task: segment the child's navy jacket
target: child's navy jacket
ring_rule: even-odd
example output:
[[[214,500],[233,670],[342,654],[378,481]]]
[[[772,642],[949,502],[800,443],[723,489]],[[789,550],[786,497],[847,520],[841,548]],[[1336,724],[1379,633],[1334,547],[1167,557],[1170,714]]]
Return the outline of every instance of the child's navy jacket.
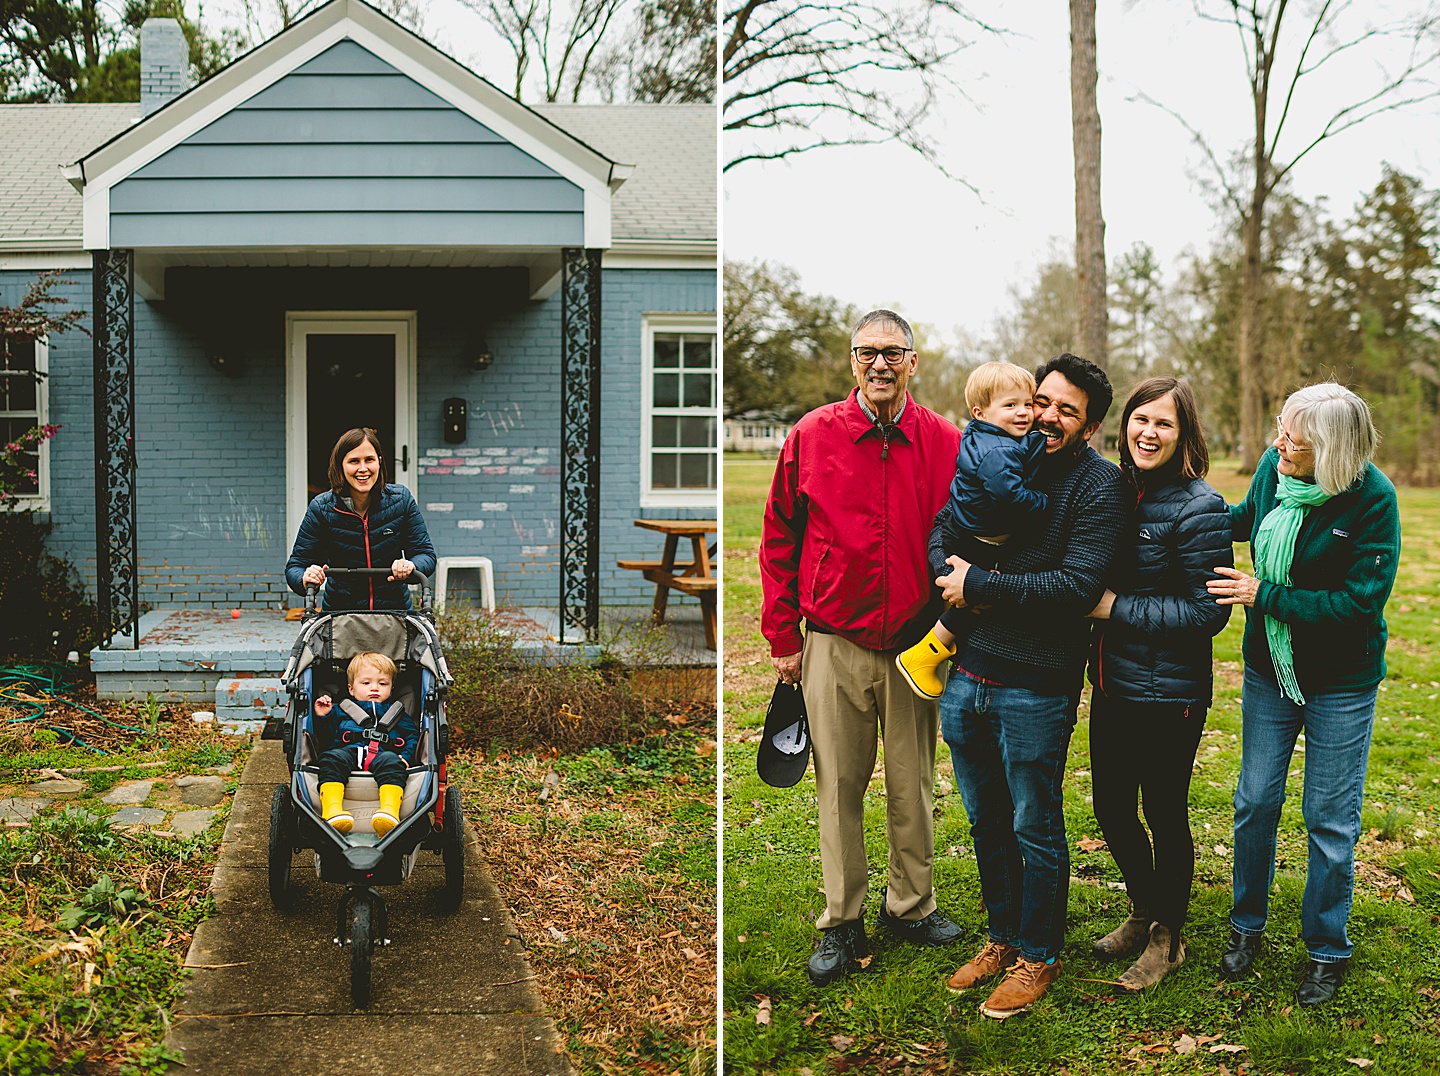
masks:
[[[958,451],[955,476],[951,486],[950,504],[954,522],[960,531],[975,535],[991,536],[1013,533],[1048,508],[1047,497],[1026,485],[1033,480],[1045,455],[1045,436],[1034,428],[1022,438],[1015,438],[989,422],[976,419],[963,429]]]
[[[378,701],[362,701],[348,698],[336,703],[332,712],[323,719],[328,721],[334,730],[329,749],[342,748],[354,751],[355,769],[369,769],[368,763],[382,750],[400,755],[408,767],[413,764],[420,731],[417,721],[402,709],[385,730],[378,728],[380,721],[394,703],[393,699]],[[346,710],[345,703],[356,705],[366,716],[365,725]],[[367,735],[367,724],[371,730],[387,736],[389,740],[381,740]]]

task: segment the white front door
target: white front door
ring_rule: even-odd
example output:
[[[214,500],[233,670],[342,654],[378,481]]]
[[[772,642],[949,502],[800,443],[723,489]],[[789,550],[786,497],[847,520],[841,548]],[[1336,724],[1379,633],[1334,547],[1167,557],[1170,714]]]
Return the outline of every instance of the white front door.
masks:
[[[413,312],[287,312],[287,502],[288,544],[291,548],[311,498],[330,488],[327,477],[330,450],[341,433],[358,425],[376,430],[387,455],[387,478],[416,492],[415,340],[417,315]]]

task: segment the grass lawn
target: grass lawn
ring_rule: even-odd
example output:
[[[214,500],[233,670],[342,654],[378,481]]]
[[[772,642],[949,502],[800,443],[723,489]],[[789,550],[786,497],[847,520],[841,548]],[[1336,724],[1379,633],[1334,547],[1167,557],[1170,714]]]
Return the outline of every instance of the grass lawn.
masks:
[[[877,939],[869,968],[823,990],[809,985],[804,968],[816,937],[812,922],[822,909],[813,776],[787,791],[769,788],[754,775],[755,744],[775,679],[758,626],[760,591],[755,553],[773,462],[737,460],[727,453],[725,471],[725,610],[723,849],[724,1061],[731,1073],[911,1072],[1062,1073],[1091,1076],[1118,1072],[1440,1074],[1440,764],[1435,741],[1440,703],[1440,490],[1401,490],[1404,550],[1389,609],[1389,676],[1381,688],[1369,764],[1350,934],[1357,948],[1348,979],[1336,1000],[1312,1013],[1292,1005],[1305,952],[1298,933],[1307,844],[1300,809],[1302,753],[1297,751],[1282,821],[1268,944],[1254,977],[1231,984],[1220,979],[1216,964],[1228,936],[1233,811],[1231,801],[1239,764],[1240,611],[1216,641],[1216,695],[1197,760],[1190,800],[1197,857],[1186,965],[1150,992],[1130,997],[1109,984],[1126,965],[1093,961],[1089,944],[1128,914],[1128,903],[1108,851],[1081,851],[1078,841],[1100,836],[1091,811],[1086,703],[1072,739],[1065,782],[1065,810],[1072,865],[1064,975],[1032,1013],[1000,1024],[978,1015],[982,992],[957,998],[943,980],[979,947],[986,927],[967,823],[943,741],[937,755],[935,880],[941,909],[965,930],[964,940],[940,952]],[[871,871],[869,930],[885,870],[883,757],[866,795],[866,832]],[[1232,461],[1219,461],[1210,479],[1233,504],[1247,488]],[[1183,1034],[1200,1042],[1194,1050],[1175,1050]],[[756,1019],[767,1002],[769,1023]]]

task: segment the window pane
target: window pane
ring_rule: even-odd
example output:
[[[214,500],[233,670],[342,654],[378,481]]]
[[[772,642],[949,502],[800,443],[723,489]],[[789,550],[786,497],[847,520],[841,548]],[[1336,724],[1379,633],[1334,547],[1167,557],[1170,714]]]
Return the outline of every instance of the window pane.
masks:
[[[680,459],[680,487],[688,489],[715,489],[714,455],[707,453],[693,453],[684,455]]]
[[[684,407],[691,407],[709,408],[713,406],[713,391],[714,375],[708,372],[699,374],[693,373],[687,373],[684,377]]]
[[[684,365],[688,368],[708,368],[714,366],[713,356],[714,342],[714,336],[686,336],[684,340]]]
[[[694,447],[713,448],[715,444],[715,420],[712,416],[688,417],[678,419],[680,427],[680,439],[679,444],[683,447]]]
[[[652,445],[656,447],[676,447],[678,443],[678,426],[681,420],[674,416],[652,416]]]
[[[13,492],[22,495],[38,493],[38,447],[37,450],[16,455],[16,460],[22,472],[34,473],[37,477],[31,477],[26,473],[19,474]],[[0,437],[3,437],[3,444],[9,444],[36,425],[34,419],[24,418],[0,419]]]
[[[654,366],[659,367],[678,367],[680,363],[681,336],[674,334],[657,334],[654,338]]]
[[[674,453],[653,453],[652,458],[652,488],[659,489],[673,489],[678,488],[678,471],[680,456]]]
[[[654,377],[654,393],[653,406],[658,407],[675,407],[680,406],[680,376],[676,374],[657,373]]]

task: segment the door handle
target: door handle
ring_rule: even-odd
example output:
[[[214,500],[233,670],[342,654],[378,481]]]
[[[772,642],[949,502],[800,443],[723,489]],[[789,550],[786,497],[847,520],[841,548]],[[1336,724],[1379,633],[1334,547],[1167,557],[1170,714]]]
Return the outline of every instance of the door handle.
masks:
[[[408,472],[408,445],[402,446],[401,467],[402,471]]]

